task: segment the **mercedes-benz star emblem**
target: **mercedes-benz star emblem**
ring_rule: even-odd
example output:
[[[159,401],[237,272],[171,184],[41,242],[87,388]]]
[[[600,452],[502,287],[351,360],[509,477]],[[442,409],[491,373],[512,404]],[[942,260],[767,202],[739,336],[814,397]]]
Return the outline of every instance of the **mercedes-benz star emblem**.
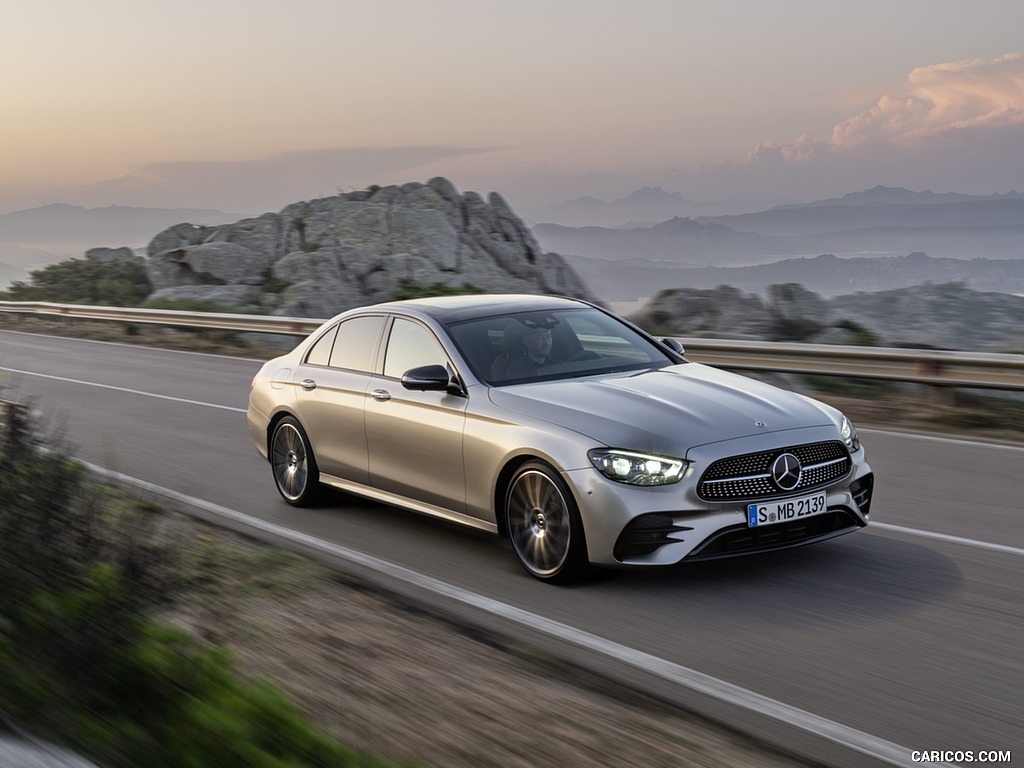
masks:
[[[802,475],[802,467],[797,457],[790,453],[783,453],[774,460],[771,469],[772,480],[779,489],[785,491],[790,491],[798,486]]]

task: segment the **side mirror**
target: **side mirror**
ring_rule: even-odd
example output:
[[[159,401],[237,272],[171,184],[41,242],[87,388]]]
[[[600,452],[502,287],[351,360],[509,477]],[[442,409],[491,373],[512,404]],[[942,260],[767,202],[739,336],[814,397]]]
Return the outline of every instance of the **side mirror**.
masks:
[[[676,338],[664,338],[660,340],[664,345],[668,347],[673,351],[680,355],[686,354],[683,346]]]
[[[445,367],[440,365],[428,365],[414,368],[405,372],[401,378],[401,382],[404,388],[411,390],[430,391],[446,391],[450,380],[450,375]]]
[[[445,366],[435,364],[417,367],[406,371],[401,378],[401,383],[403,387],[410,390],[427,391],[439,391],[457,395],[465,394],[458,382]]]

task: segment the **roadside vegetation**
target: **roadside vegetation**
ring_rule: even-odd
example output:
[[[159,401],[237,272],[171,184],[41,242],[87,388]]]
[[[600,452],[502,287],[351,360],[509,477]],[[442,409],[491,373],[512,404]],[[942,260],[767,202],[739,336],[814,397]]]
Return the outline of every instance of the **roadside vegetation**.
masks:
[[[161,616],[182,601],[202,602],[221,588],[216,562],[203,558],[209,547],[190,524],[155,505],[96,483],[66,452],[39,439],[27,409],[4,404],[0,418],[0,676],[0,705],[5,719],[36,736],[60,744],[108,768],[215,766],[246,768],[376,766],[384,763],[346,748],[317,727],[286,696],[268,682],[241,677],[231,654],[224,648],[162,620]]]
[[[50,265],[30,273],[28,281],[15,281],[0,297],[9,301],[42,301],[60,303],[74,303],[109,306],[137,306],[153,291],[144,267],[141,263],[125,261],[107,261],[89,257],[78,259],[71,259]]]
[[[171,300],[167,299],[146,300],[153,290],[143,263],[132,261],[108,261],[97,258],[86,257],[69,259],[31,272],[28,281],[14,281],[6,291],[0,292],[0,299],[11,301],[41,301],[59,303],[155,308],[202,312],[223,312],[238,313],[243,311],[211,301],[196,299]],[[426,285],[403,277],[399,282],[389,298],[395,300],[437,296],[485,293],[483,289],[468,283],[456,286],[438,282]],[[263,291],[269,293],[280,293],[288,288],[291,283],[273,277],[267,269],[263,275]]]
[[[452,286],[439,282],[428,285],[424,285],[408,279],[404,278],[399,280],[396,288],[392,291],[391,300],[403,300],[439,296],[449,296],[471,294],[482,294],[487,291],[468,283],[464,283],[460,286]]]

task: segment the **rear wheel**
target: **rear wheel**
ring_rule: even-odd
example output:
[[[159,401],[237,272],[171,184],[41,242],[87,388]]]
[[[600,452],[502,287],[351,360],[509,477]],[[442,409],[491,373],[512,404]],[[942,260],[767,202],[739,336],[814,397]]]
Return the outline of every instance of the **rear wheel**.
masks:
[[[286,502],[295,506],[306,506],[312,504],[320,495],[319,471],[309,440],[298,421],[289,416],[282,419],[275,427],[270,446],[270,460],[277,489]]]
[[[528,573],[538,579],[553,583],[568,583],[586,578],[594,571],[587,558],[586,544],[581,519],[574,500],[566,484],[550,466],[537,460],[525,464],[517,471],[508,488],[505,506],[508,533],[519,562]]]

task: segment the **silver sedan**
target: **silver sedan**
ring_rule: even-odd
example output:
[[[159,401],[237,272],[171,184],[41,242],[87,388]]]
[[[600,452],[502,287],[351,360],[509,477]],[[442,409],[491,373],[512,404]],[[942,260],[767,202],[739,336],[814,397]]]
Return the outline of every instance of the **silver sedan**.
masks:
[[[266,363],[252,381],[247,418],[251,435],[286,503],[299,506],[315,503],[326,486],[507,536],[523,569],[540,580],[562,583],[584,579],[597,568],[655,566],[774,550],[828,539],[866,526],[874,481],[855,428],[840,412],[815,400],[685,359],[677,341],[655,339],[621,318],[585,302],[563,298],[517,295],[484,295],[411,300],[364,307],[331,318],[291,352]]]

